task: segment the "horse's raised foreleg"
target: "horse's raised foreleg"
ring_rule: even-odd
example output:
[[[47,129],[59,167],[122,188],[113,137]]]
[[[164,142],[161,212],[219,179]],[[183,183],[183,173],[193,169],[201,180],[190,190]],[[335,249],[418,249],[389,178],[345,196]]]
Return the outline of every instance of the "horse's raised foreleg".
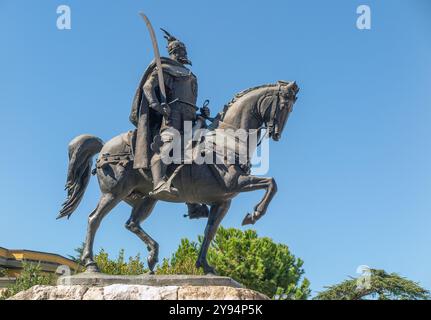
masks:
[[[241,176],[238,181],[238,192],[247,192],[264,189],[266,190],[265,194],[261,201],[255,206],[253,214],[248,213],[243,220],[242,225],[246,225],[253,224],[258,220],[265,214],[270,203],[277,191],[277,185],[274,178],[263,177],[249,176]]]
[[[211,207],[205,232],[204,237],[196,265],[197,269],[198,268],[202,267],[205,274],[211,273],[215,274],[214,268],[209,265],[207,261],[207,254],[210,244],[213,239],[222,220],[226,214],[230,206],[231,200],[226,201],[215,204]]]
[[[126,222],[125,227],[130,231],[137,235],[147,246],[149,253],[147,260],[150,273],[152,273],[155,266],[158,261],[159,246],[158,243],[141,228],[140,223],[146,219],[151,213],[154,207],[157,202],[157,200],[147,197],[138,200],[132,201],[126,201],[133,207],[131,215],[128,221]]]
[[[97,264],[95,262],[93,256],[93,247],[94,243],[95,235],[100,224],[102,220],[122,199],[119,198],[110,193],[107,193],[102,195],[96,208],[90,215],[88,219],[88,223],[86,239],[82,256],[82,261],[84,262],[87,272],[98,272]]]

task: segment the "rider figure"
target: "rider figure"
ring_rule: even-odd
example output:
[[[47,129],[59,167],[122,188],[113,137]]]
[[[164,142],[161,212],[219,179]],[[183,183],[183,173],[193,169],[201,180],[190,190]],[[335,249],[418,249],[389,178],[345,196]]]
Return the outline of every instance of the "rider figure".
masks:
[[[179,191],[167,184],[166,170],[167,166],[163,160],[164,153],[171,148],[173,138],[170,129],[175,129],[182,134],[184,133],[184,121],[190,121],[194,122],[196,118],[196,109],[192,106],[196,105],[197,95],[197,77],[184,65],[192,65],[187,56],[187,51],[185,45],[167,32],[164,30],[168,44],[167,49],[172,63],[164,64],[163,73],[166,90],[166,101],[171,102],[178,98],[178,101],[170,104],[161,104],[157,95],[158,82],[157,69],[153,70],[143,87],[144,94],[149,103],[149,106],[163,115],[162,123],[160,129],[160,134],[162,145],[159,152],[154,152],[151,161],[151,168],[153,179],[153,185],[154,189],[151,195],[158,195],[162,193],[170,193],[175,194]]]
[[[161,140],[161,145],[154,152],[151,158],[151,169],[153,180],[153,191],[150,195],[171,194],[177,194],[178,190],[169,186],[166,175],[167,165],[163,160],[163,155],[166,150],[170,150],[173,138],[171,129],[176,129],[182,136],[184,132],[184,121],[191,121],[194,123],[196,119],[196,109],[195,107],[198,93],[197,78],[185,65],[192,65],[187,56],[187,51],[185,45],[167,32],[162,29],[168,42],[167,48],[169,53],[169,58],[162,58],[163,75],[166,91],[166,98],[167,104],[160,102],[159,80],[156,66],[149,74],[142,87],[143,94],[148,102],[149,108],[156,111],[163,116],[161,123],[159,132]],[[202,111],[204,117],[209,117],[209,109],[205,107]]]

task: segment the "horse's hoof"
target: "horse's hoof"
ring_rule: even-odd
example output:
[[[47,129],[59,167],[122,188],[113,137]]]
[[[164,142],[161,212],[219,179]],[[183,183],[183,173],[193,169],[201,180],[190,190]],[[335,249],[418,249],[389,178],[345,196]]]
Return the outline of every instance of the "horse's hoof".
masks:
[[[247,214],[243,220],[242,222],[242,226],[249,225],[254,225],[256,221],[254,219],[252,214],[248,213]]]
[[[197,261],[195,265],[197,269],[201,268],[201,266],[203,270],[205,275],[217,275],[217,272],[216,274],[215,269],[206,263],[202,263],[199,261]]]
[[[204,271],[205,275],[210,276],[216,276],[217,274],[214,268],[210,266],[206,266],[204,269]]]
[[[154,269],[157,263],[158,263],[158,259],[157,257],[149,256],[147,259],[148,267],[150,271],[150,274],[152,271],[154,275]]]
[[[95,264],[97,263],[91,263],[85,266],[85,269],[86,267],[85,273],[100,273],[100,271],[97,265]]]

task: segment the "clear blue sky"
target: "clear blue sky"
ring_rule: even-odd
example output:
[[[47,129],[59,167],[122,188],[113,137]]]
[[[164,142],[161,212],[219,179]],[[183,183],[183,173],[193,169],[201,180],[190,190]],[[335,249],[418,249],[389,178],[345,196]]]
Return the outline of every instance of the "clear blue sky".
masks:
[[[299,99],[280,143],[271,142],[270,175],[276,177],[280,189],[267,214],[255,227],[259,234],[289,245],[294,254],[304,259],[306,275],[311,281],[314,292],[354,274],[358,266],[363,264],[400,273],[431,289],[431,199],[431,108],[431,4],[428,0],[328,1],[87,1],[65,0],[24,1],[0,0],[0,133],[2,140],[0,163],[0,246],[70,254],[84,239],[87,217],[98,201],[99,192],[96,179],[92,179],[82,204],[69,221],[56,221],[55,217],[65,196],[63,189],[67,166],[67,144],[74,136],[90,132],[106,140],[131,128],[128,118],[133,93],[142,72],[153,57],[147,30],[136,12],[144,9],[156,27],[164,27],[187,44],[200,87],[199,103],[209,97],[214,113],[237,92],[248,87],[281,79],[297,81],[301,88]],[[161,257],[167,257],[174,251],[182,237],[195,238],[203,232],[205,221],[190,221],[182,217],[185,205],[160,203],[143,227],[161,244]],[[147,252],[143,243],[123,227],[131,209],[122,203],[104,220],[96,240],[96,250],[102,247],[114,255],[123,247],[128,255]],[[239,227],[246,212],[252,210],[261,192],[238,195],[223,223],[225,227]],[[56,7],[66,3],[72,8],[72,31],[59,31],[56,27]],[[372,30],[362,32],[356,28],[356,9],[361,3],[370,5],[372,13]],[[158,32],[161,48],[165,52],[162,34]]]

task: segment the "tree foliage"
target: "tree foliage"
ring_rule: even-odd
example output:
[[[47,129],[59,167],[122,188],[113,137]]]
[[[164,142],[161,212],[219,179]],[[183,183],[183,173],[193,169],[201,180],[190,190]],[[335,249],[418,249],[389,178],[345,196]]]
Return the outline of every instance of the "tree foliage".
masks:
[[[140,253],[133,257],[129,257],[126,262],[124,251],[122,248],[119,252],[117,258],[111,259],[108,253],[102,248],[94,257],[94,259],[97,264],[99,268],[100,272],[107,274],[116,275],[139,275],[149,271],[144,267],[144,263],[141,258]],[[85,270],[82,259],[81,259],[84,247],[84,243],[82,243],[81,246],[75,249],[75,255],[69,255],[68,257],[76,263],[83,267],[79,272]]]
[[[68,255],[68,258],[78,264],[82,266],[83,266],[83,262],[81,258],[84,250],[85,243],[83,242],[82,242],[80,247],[74,249],[75,254],[73,255]]]
[[[245,286],[265,294],[271,297],[277,296],[284,299],[305,299],[310,295],[309,281],[303,278],[304,273],[302,260],[294,256],[286,245],[274,243],[271,239],[258,237],[256,231],[251,230],[243,231],[231,228],[227,229],[220,227],[208,253],[208,260],[215,268],[218,274],[231,277]],[[203,238],[199,236],[199,244],[183,238],[179,247],[170,260],[165,259],[155,273],[160,274],[202,274],[202,270],[195,268],[195,262],[198,256],[199,247],[202,243]]]
[[[117,259],[110,259],[108,253],[101,249],[100,251],[94,258],[101,272],[106,274],[117,275],[139,275],[144,273],[148,271],[144,266],[144,264],[139,254],[133,257],[129,257],[127,261],[125,260],[124,255],[124,249],[120,250]]]
[[[202,269],[196,268],[195,264],[198,257],[199,248],[197,242],[192,242],[187,239],[182,239],[180,244],[176,252],[172,256],[170,260],[165,258],[160,266],[158,266],[155,273],[161,275],[183,274],[194,275],[204,275]]]
[[[422,300],[430,298],[430,292],[422,287],[417,283],[400,276],[394,272],[389,274],[383,270],[371,269],[370,281],[368,286],[357,286],[358,280],[357,278],[352,278],[334,286],[330,286],[324,291],[319,293],[314,299],[319,300],[366,300],[370,299],[387,300]]]
[[[55,275],[43,273],[39,264],[23,261],[22,270],[16,279],[15,283],[9,287],[0,299],[5,299],[14,295],[21,291],[27,290],[33,286],[38,285],[53,285],[56,279]]]

